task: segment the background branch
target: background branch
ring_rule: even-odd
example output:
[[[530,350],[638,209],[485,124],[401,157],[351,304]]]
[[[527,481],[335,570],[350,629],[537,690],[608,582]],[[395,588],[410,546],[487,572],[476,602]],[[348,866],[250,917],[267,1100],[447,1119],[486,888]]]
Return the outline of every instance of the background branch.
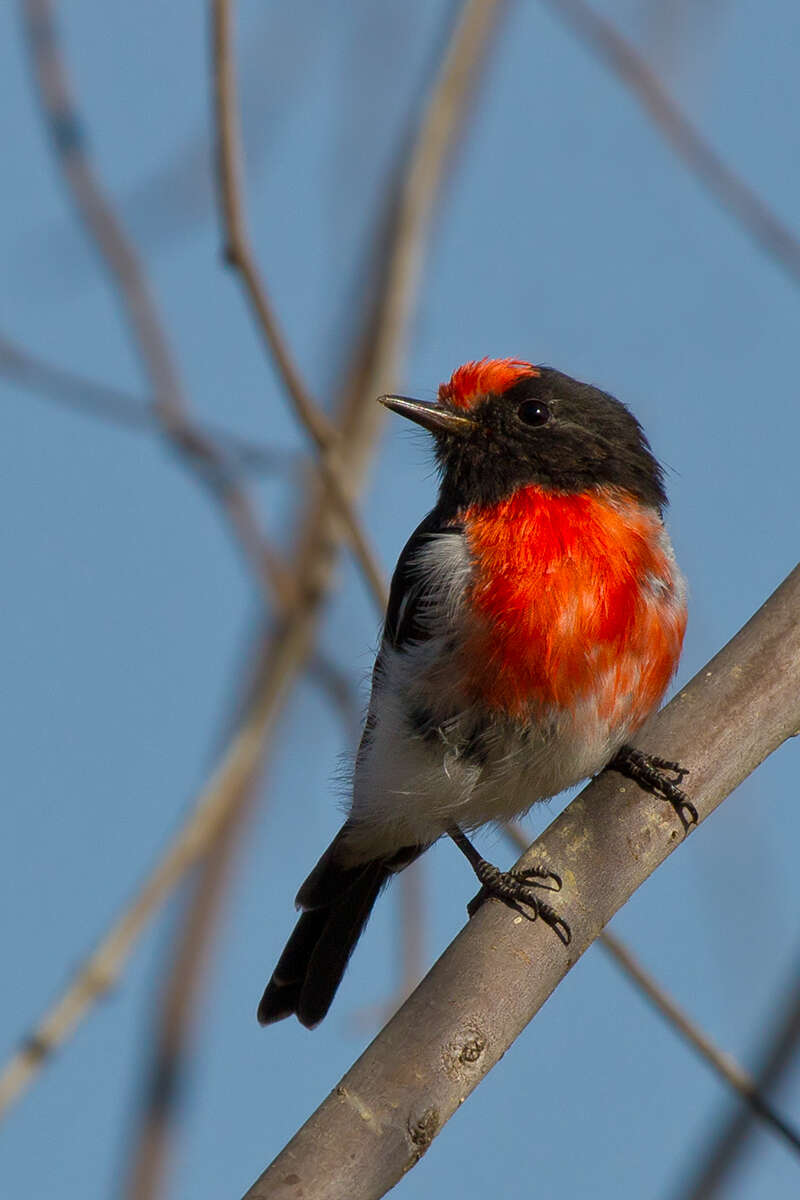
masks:
[[[35,83],[58,165],[75,208],[112,279],[136,351],[144,367],[155,399],[154,410],[165,435],[199,481],[213,493],[247,559],[256,582],[267,602],[271,591],[274,560],[261,534],[258,519],[249,498],[231,474],[215,443],[191,422],[179,375],[142,265],[113,208],[90,161],[84,125],[77,110],[62,49],[57,36],[51,0],[22,0]]]
[[[420,1158],[444,1124],[512,1043],[614,913],[682,841],[675,819],[662,802],[605,772],[581,792],[520,861],[551,865],[564,879],[557,906],[572,928],[572,943],[565,948],[541,922],[530,922],[499,903],[486,903],[449,947],[413,995],[248,1192],[247,1200],[296,1196],[300,1188],[307,1200],[348,1196],[360,1200],[382,1196]],[[637,740],[651,752],[679,761],[690,770],[690,793],[702,821],[771,752],[800,729],[800,566],[795,569],[752,619],[663,710],[647,723]]]
[[[646,61],[610,22],[583,0],[543,0],[613,72],[631,91],[692,174],[733,217],[746,233],[789,274],[795,283],[800,282],[800,240],[750,185],[730,167],[681,110]]]
[[[412,156],[397,218],[387,239],[386,269],[373,314],[367,316],[357,349],[345,413],[374,418],[373,387],[396,370],[410,312],[410,293],[419,278],[421,255],[417,255],[409,272],[407,260],[427,224],[446,151],[465,105],[472,77],[492,27],[492,14],[478,5],[467,5],[457,28]],[[355,546],[361,545],[360,560],[382,611],[387,594],[352,507],[346,499],[334,457],[339,434],[308,393],[286,345],[256,265],[245,224],[231,26],[231,5],[223,1],[213,3],[215,97],[218,129],[219,175],[224,229],[227,233],[227,257],[240,271],[264,337],[275,358],[299,418],[320,452],[324,487],[336,489],[338,504],[344,504]],[[177,965],[162,1018],[162,1034],[151,1074],[153,1082],[144,1113],[130,1180],[131,1195],[155,1196],[164,1167],[174,1084],[165,1090],[161,1084],[166,1074],[172,1081],[178,1077],[180,1051],[185,1039],[185,1024],[176,1024],[175,1013],[179,1011],[185,1023],[190,1018],[194,981]],[[420,874],[409,871],[400,882],[403,940],[401,1000],[421,976]],[[195,895],[199,918],[190,910],[182,936],[194,947],[196,924],[205,918],[204,930],[210,935],[212,928],[202,882]],[[212,847],[200,870],[216,878],[215,860],[226,851]],[[242,824],[246,814],[241,809],[235,823]],[[324,504],[324,489],[317,503]]]
[[[642,967],[623,942],[611,931],[606,928],[598,940],[606,952],[648,998],[654,1007],[727,1085],[744,1101],[745,1109],[784,1139],[795,1152],[800,1152],[800,1135],[792,1123],[786,1120],[765,1097],[764,1091],[757,1079],[743,1068],[733,1057],[721,1051],[687,1014]]]
[[[260,762],[265,744],[293,682],[311,652],[317,622],[336,562],[337,528],[324,492],[315,488],[300,530],[293,572],[297,598],[290,614],[278,623],[258,665],[251,703],[195,806],[129,907],[102,937],[64,990],[0,1074],[0,1116],[29,1084],[56,1047],[60,1046],[119,976],[142,930],[183,876],[211,844],[235,811],[247,781]],[[339,425],[344,477],[350,498],[362,483],[383,413],[374,396],[395,386],[408,334],[408,323],[420,275],[423,242],[428,232],[434,201],[442,181],[449,150],[464,117],[469,96],[501,4],[472,0],[463,6],[411,154],[389,242],[385,282],[379,293],[369,344],[358,357],[353,386],[346,392]]]
[[[184,1059],[203,990],[204,977],[207,972],[214,933],[219,921],[238,846],[245,829],[257,778],[255,770],[233,810],[234,816],[221,827],[212,846],[199,863],[186,898],[186,909],[181,918],[178,936],[171,940],[169,962],[158,1006],[153,1048],[150,1052],[139,1127],[132,1143],[133,1149],[125,1194],[132,1200],[153,1200],[161,1194],[166,1171],[172,1125],[170,1120],[183,1084]]]
[[[755,1118],[761,1115],[757,1107],[739,1107],[729,1116],[725,1117],[709,1139],[709,1143],[698,1156],[698,1161],[680,1190],[680,1200],[710,1200],[721,1195],[752,1142],[752,1135],[756,1130]],[[796,960],[784,987],[779,989],[781,1011],[767,1023],[767,1030],[754,1073],[755,1086],[761,1098],[775,1091],[793,1063],[800,1041],[800,992]]]
[[[646,998],[667,1023],[711,1068],[719,1079],[742,1099],[750,1113],[767,1124],[796,1151],[800,1151],[800,1135],[790,1122],[786,1121],[765,1098],[763,1090],[754,1078],[730,1055],[719,1049],[712,1040],[641,963],[639,959],[620,937],[608,928],[604,928],[596,939],[609,957],[621,970],[625,979]],[[508,822],[502,827],[517,849],[523,854],[527,852],[529,841],[523,828],[516,822]]]
[[[122,389],[105,384],[47,362],[0,333],[0,374],[42,397],[56,402],[64,407],[133,432],[155,433],[160,427],[154,411],[155,402],[152,398],[138,397]],[[303,457],[292,450],[258,443],[215,425],[204,422],[195,425],[204,442],[214,443],[216,453],[225,459],[227,471],[270,475],[297,470]]]
[[[215,113],[217,128],[219,187],[226,259],[239,273],[265,341],[283,379],[297,417],[319,452],[318,466],[325,483],[344,523],[346,531],[380,614],[384,612],[389,597],[385,579],[345,488],[337,449],[338,431],[312,398],[290,353],[255,260],[247,229],[242,181],[243,169],[235,77],[235,61],[232,40],[232,0],[212,0],[212,10]]]
[[[160,417],[166,425],[180,425],[184,407],[181,384],[151,291],[138,257],[115,214],[90,163],[85,126],[78,112],[54,21],[52,0],[21,0],[38,94],[57,160],[78,215],[97,248],[115,283],[115,295],[120,299],[124,318],[133,335],[134,347],[150,379]]]

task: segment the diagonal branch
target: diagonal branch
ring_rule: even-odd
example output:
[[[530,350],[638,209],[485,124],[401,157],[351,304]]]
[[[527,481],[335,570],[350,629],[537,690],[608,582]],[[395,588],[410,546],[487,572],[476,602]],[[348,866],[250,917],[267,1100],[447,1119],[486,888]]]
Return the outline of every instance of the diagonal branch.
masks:
[[[221,830],[209,853],[205,854],[192,880],[178,936],[171,940],[168,970],[160,990],[159,1006],[146,1064],[145,1093],[135,1136],[128,1144],[133,1148],[123,1194],[133,1200],[153,1200],[162,1194],[170,1149],[171,1117],[184,1082],[182,1069],[208,963],[213,937],[220,918],[237,850],[246,830],[257,780],[255,771],[236,814]]]
[[[486,903],[449,947],[414,994],[249,1191],[246,1200],[277,1200],[302,1193],[309,1200],[328,1200],[345,1195],[355,1200],[372,1200],[385,1194],[420,1158],[445,1123],[513,1042],[614,913],[683,840],[676,821],[662,802],[606,771],[575,799],[520,861],[520,866],[536,861],[559,871],[564,881],[558,907],[573,931],[567,948],[540,922],[530,922],[499,903]],[[702,821],[770,753],[800,729],[800,565],[733,639],[641,732],[640,742],[654,752],[690,769],[691,797]]]
[[[296,600],[263,651],[249,704],[204,791],[129,907],[115,920],[22,1045],[0,1072],[0,1118],[22,1093],[58,1046],[64,1043],[95,1004],[118,979],[143,929],[191,866],[205,853],[226,821],[235,814],[246,782],[257,764],[294,681],[311,652],[322,604],[332,583],[338,545],[337,529],[325,493],[314,496],[299,536],[295,564]],[[386,278],[378,300],[372,336],[354,386],[345,398],[341,442],[349,496],[354,494],[363,479],[383,412],[373,397],[396,386],[421,269],[422,251],[450,149],[464,117],[474,82],[503,0],[467,0],[451,39],[411,154],[388,251]]]
[[[721,1050],[690,1016],[685,1012],[665,989],[643,966],[637,957],[617,934],[606,928],[598,936],[597,941],[635,987],[653,1006],[673,1029],[700,1055],[723,1082],[741,1097],[751,1114],[762,1120],[787,1141],[796,1151],[800,1151],[800,1135],[765,1098],[763,1087],[728,1054]],[[528,839],[523,828],[515,821],[504,823],[503,829],[520,852],[525,853],[528,846]]]
[[[125,319],[154,396],[154,411],[168,440],[204,486],[209,488],[224,512],[266,601],[269,597],[275,561],[262,537],[257,517],[247,495],[235,481],[225,461],[212,441],[191,421],[176,365],[140,259],[121,225],[90,160],[84,126],[75,103],[63,53],[56,32],[51,0],[21,0],[36,86],[58,163],[75,208],[113,281]]]
[[[183,886],[187,897],[166,953],[164,977],[160,982],[154,1026],[143,1061],[144,1086],[133,1130],[125,1141],[131,1152],[123,1194],[133,1200],[153,1200],[162,1195],[192,1048],[192,1038],[209,972],[209,962],[233,874],[234,860],[254,813],[258,779],[257,766],[243,796],[237,797],[229,818],[202,856]],[[357,692],[352,681],[318,653],[309,663],[308,672],[325,693],[343,725],[346,745],[355,747],[360,731],[360,713]],[[258,651],[265,639],[265,631],[261,630],[243,657],[247,663],[258,659]],[[235,711],[240,712],[246,706],[251,680],[249,671],[244,671],[243,696]]]
[[[800,239],[773,211],[751,185],[731,168],[682,111],[641,55],[608,20],[583,0],[543,0],[609,67],[634,94],[653,122],[696,178],[734,218],[750,237],[790,275],[795,283],[800,282]]]
[[[427,226],[446,155],[466,105],[476,68],[486,48],[498,7],[472,4],[465,7],[446,56],[420,135],[415,144],[394,224],[389,236],[383,284],[373,313],[369,310],[356,350],[356,369],[352,372],[343,422],[348,431],[348,446],[358,438],[366,451],[376,433],[382,412],[372,401],[383,380],[396,376],[421,266],[418,242]],[[159,1092],[152,1091],[133,1165],[131,1195],[154,1195],[167,1152],[170,1113]],[[183,981],[170,989],[168,1009],[153,1074],[155,1084],[179,1078],[183,1023],[175,1018],[178,1005],[186,1015],[193,984],[182,971]],[[400,882],[405,934],[403,962],[403,998],[421,976],[419,939],[416,935],[420,885],[418,873],[407,872]],[[222,852],[216,848],[204,858],[195,902],[203,917],[208,915],[203,878],[210,873],[214,883],[215,861]],[[278,355],[286,350],[269,308],[265,308],[267,332],[272,331]],[[228,46],[220,56],[223,71],[233,67],[227,26],[222,30]],[[289,372],[284,371],[290,391],[304,387],[289,359]],[[238,163],[234,154],[228,177],[238,180]],[[231,105],[236,94],[230,76],[225,83]],[[228,827],[242,825],[242,809]]]
[[[138,257],[114,212],[90,161],[85,126],[78,111],[54,21],[52,0],[22,0],[24,18],[39,97],[58,162],[77,212],[111,276],[138,354],[149,377],[161,417],[166,423],[178,423],[185,407],[179,377],[149,285]]]
[[[296,415],[319,452],[318,467],[338,511],[381,615],[387,603],[387,589],[383,575],[343,483],[341,462],[338,453],[339,431],[312,398],[290,353],[256,263],[247,228],[242,181],[243,172],[231,25],[232,0],[212,0],[215,114],[217,126],[217,146],[221,212],[227,260],[239,273],[262,333],[282,377]]]
[[[713,1070],[744,1102],[751,1115],[762,1121],[786,1141],[796,1153],[800,1152],[800,1132],[782,1116],[767,1099],[757,1080],[734,1059],[716,1046],[713,1042],[642,967],[623,942],[607,928],[598,940],[608,954],[632,980],[670,1024]]]
[[[0,370],[24,386],[46,393],[71,407],[133,431],[152,432],[157,421],[149,404],[126,392],[85,378],[41,360],[0,333]],[[230,461],[232,470],[245,469],[270,473],[298,466],[302,459],[288,451],[257,444],[213,426],[198,426],[204,439],[213,441],[217,452]],[[352,742],[354,726],[360,721],[360,711],[350,681],[332,659],[319,652],[309,664],[309,674],[341,714]],[[287,609],[294,601],[294,593],[286,566],[263,538],[260,551],[269,567],[269,582],[279,606]]]
[[[62,368],[33,354],[0,332],[0,373],[28,390],[73,410],[133,432],[153,433],[158,427],[154,401]],[[273,474],[294,469],[300,464],[301,457],[292,451],[255,442],[214,425],[198,423],[196,427],[205,441],[213,443],[216,453],[226,460],[232,470],[264,474]]]
[[[751,1143],[751,1135],[755,1129],[753,1117],[759,1115],[752,1108],[740,1108],[723,1119],[720,1127],[710,1136],[709,1143],[697,1156],[697,1160],[680,1188],[681,1200],[713,1200],[724,1195],[725,1185]],[[782,1012],[766,1024],[771,1026],[758,1056],[759,1064],[755,1071],[755,1082],[761,1097],[775,1090],[794,1062],[800,1040],[800,993],[796,960],[781,992]]]

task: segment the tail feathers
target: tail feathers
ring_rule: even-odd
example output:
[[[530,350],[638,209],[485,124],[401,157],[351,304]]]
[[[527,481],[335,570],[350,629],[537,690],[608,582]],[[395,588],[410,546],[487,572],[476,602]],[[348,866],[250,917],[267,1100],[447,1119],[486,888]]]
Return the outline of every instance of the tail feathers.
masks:
[[[347,867],[341,866],[342,844],[348,833],[348,825],[345,824],[328,847],[300,888],[295,901],[297,907],[305,911],[328,908],[337,903],[362,876],[365,869],[370,863]]]
[[[310,1028],[317,1024],[327,1013],[351,955],[381,889],[392,872],[385,860],[376,860],[358,867],[341,868],[333,860],[334,842],[300,890],[297,901],[306,911],[301,915],[259,1004],[258,1019],[261,1024],[269,1024],[295,1013],[302,1024]]]

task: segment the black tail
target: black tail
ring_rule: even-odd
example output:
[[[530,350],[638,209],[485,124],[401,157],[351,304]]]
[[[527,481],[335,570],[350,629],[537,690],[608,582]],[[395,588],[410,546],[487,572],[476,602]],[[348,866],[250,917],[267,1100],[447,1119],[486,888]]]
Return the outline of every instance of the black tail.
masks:
[[[390,875],[410,862],[421,851],[416,847],[389,860],[381,859],[350,867],[342,867],[336,861],[343,829],[323,855],[299,891],[296,902],[303,911],[277,965],[258,1006],[258,1021],[265,1026],[295,1013],[302,1024],[310,1028],[320,1022],[327,1012],[344,973],[350,956],[361,934],[380,891]]]

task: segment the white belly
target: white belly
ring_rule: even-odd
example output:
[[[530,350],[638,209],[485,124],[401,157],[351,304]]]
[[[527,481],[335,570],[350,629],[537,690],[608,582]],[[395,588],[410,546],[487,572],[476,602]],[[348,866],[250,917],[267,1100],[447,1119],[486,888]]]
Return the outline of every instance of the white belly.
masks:
[[[403,652],[385,651],[383,684],[372,699],[373,728],[355,771],[349,845],[354,861],[389,854],[405,846],[432,843],[454,823],[466,830],[518,816],[540,800],[553,796],[601,769],[625,740],[629,729],[619,725],[612,731],[589,700],[572,714],[552,711],[525,725],[501,716],[483,723],[474,707],[459,707],[447,644],[437,639]],[[430,712],[431,696],[438,698],[440,712]],[[421,715],[427,711],[430,717],[427,727]]]

